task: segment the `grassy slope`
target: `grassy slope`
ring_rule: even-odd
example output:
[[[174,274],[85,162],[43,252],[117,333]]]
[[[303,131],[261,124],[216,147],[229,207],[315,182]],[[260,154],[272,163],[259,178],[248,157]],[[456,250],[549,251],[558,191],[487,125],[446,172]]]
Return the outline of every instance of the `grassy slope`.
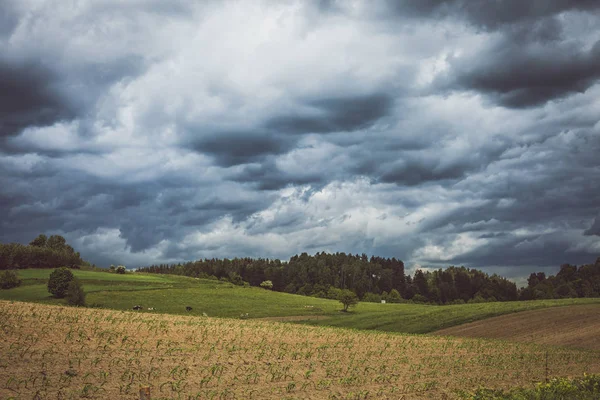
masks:
[[[137,274],[118,275],[101,272],[74,270],[74,274],[82,280],[89,305],[126,311],[138,303],[145,308],[154,307],[158,313],[186,314],[185,306],[193,307],[192,315],[201,315],[204,311],[208,316],[225,317],[238,317],[243,313],[248,313],[250,318],[321,315],[329,318],[294,322],[360,329],[374,329],[392,332],[425,333],[473,321],[519,311],[574,304],[600,304],[600,299],[577,299],[437,306],[409,304],[387,304],[361,303],[350,313],[339,313],[340,304],[336,301],[268,291],[260,288],[244,288],[217,281],[165,275]],[[51,298],[46,289],[46,282],[51,270],[18,270],[24,284],[18,288],[0,291],[0,299],[38,302],[50,304],[64,304],[64,300]]]
[[[359,329],[374,329],[391,332],[414,333],[426,333],[449,327],[497,316],[517,312],[558,306],[592,304],[600,304],[600,299],[563,299],[557,300],[502,302],[456,305],[440,306],[409,304],[388,304],[360,303],[354,312],[345,315],[340,313],[331,319],[305,322],[314,325],[323,325]]]

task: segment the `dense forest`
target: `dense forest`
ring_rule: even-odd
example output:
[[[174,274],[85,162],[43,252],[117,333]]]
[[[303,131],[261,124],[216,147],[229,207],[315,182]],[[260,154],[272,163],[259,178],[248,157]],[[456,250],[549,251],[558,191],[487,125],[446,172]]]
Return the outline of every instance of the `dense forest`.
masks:
[[[413,276],[406,275],[403,262],[394,258],[371,257],[341,253],[329,254],[322,252],[312,256],[305,253],[294,256],[287,262],[276,260],[243,258],[229,259],[208,259],[174,265],[155,265],[139,269],[144,272],[163,273],[226,280],[242,286],[246,281],[249,285],[257,286],[267,279],[273,283],[273,290],[327,298],[336,298],[339,289],[348,289],[353,291],[364,301],[377,301],[400,302],[410,300],[420,302],[429,302],[441,304],[460,303],[471,301],[509,301],[518,299],[518,292],[515,284],[497,275],[489,275],[474,269],[451,267],[444,270],[426,271],[417,270]]]
[[[85,264],[78,253],[71,246],[67,244],[65,238],[59,235],[48,236],[41,234],[27,245],[19,244],[18,243],[0,244],[0,270],[28,268],[57,268],[63,266],[76,267]]]

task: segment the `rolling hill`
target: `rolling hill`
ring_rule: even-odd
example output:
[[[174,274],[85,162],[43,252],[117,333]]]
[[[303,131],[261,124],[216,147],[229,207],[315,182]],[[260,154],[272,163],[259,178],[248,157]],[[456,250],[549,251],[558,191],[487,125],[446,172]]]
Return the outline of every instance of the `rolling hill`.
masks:
[[[72,270],[81,281],[87,294],[87,303],[89,307],[122,310],[129,310],[138,303],[144,308],[141,313],[155,313],[189,315],[207,315],[213,317],[237,318],[248,313],[248,318],[276,318],[293,323],[404,333],[426,333],[483,319],[516,312],[559,306],[587,304],[600,304],[600,299],[572,299],[517,302],[502,302],[441,306],[417,304],[383,304],[362,302],[349,313],[340,312],[339,301],[276,292],[254,287],[242,287],[216,280],[197,279],[172,275],[163,275],[132,273],[122,275],[104,272],[81,270]],[[47,291],[46,283],[51,270],[43,269],[26,269],[17,271],[23,282],[21,287],[8,290],[0,290],[0,299],[43,303],[59,305],[64,304],[64,300],[52,298]],[[192,307],[192,311],[186,312],[186,306]]]

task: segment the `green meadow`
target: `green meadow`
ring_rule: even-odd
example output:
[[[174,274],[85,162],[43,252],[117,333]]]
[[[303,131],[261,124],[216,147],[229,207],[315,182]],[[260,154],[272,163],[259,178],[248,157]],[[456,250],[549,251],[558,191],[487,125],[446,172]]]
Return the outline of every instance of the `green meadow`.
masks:
[[[91,307],[130,311],[134,305],[141,305],[144,313],[153,313],[201,315],[205,314],[212,317],[239,318],[247,313],[249,318],[273,318],[296,323],[356,329],[406,333],[425,333],[473,321],[514,312],[557,306],[600,303],[600,299],[572,299],[485,303],[441,306],[417,304],[382,304],[361,302],[348,313],[340,312],[341,305],[338,301],[276,292],[254,287],[242,287],[226,282],[177,276],[134,273],[120,274],[83,270],[73,270],[74,275],[82,281],[87,297],[87,304]],[[16,271],[23,282],[20,287],[0,291],[0,299],[55,304],[65,304],[65,300],[52,298],[45,287],[51,270],[45,269],[26,269]],[[192,307],[192,311],[186,312],[186,306]]]

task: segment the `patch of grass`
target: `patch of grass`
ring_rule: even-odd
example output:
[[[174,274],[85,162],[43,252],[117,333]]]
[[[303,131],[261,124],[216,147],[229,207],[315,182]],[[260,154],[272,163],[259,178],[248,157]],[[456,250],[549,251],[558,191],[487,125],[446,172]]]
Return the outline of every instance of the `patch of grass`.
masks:
[[[564,400],[570,399],[585,400],[596,400],[600,398],[600,375],[584,375],[584,377],[572,379],[566,378],[555,378],[546,383],[539,383],[534,389],[526,388],[518,388],[509,390],[479,389],[475,392],[471,394],[463,394],[463,399],[474,400]]]
[[[210,316],[223,317],[238,317],[243,313],[248,313],[250,318],[310,315],[336,314],[341,307],[339,303],[335,301],[269,291],[258,288],[245,288],[226,283],[211,281],[199,281],[196,287],[183,287],[157,290],[120,292],[117,297],[107,292],[91,293],[88,298],[89,302],[103,304],[106,308],[119,309],[129,309],[132,305],[139,304],[145,307],[153,307],[158,311],[171,314],[182,314],[201,315],[205,313]],[[191,312],[184,311],[186,306],[193,307]]]

